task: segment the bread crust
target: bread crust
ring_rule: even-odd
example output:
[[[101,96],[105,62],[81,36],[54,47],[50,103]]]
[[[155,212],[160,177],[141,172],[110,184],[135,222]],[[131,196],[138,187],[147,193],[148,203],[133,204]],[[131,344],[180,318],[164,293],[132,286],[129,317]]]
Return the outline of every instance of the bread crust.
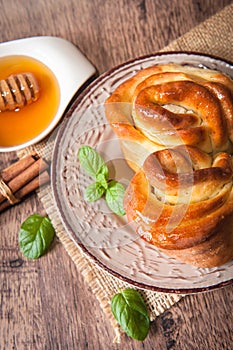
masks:
[[[106,101],[106,117],[118,137],[126,160],[135,173],[125,193],[124,205],[128,220],[134,221],[135,229],[141,237],[167,254],[180,260],[201,267],[210,267],[222,265],[233,258],[233,165],[231,156],[233,149],[233,81],[223,73],[212,70],[174,64],[166,64],[143,69],[118,87]]]

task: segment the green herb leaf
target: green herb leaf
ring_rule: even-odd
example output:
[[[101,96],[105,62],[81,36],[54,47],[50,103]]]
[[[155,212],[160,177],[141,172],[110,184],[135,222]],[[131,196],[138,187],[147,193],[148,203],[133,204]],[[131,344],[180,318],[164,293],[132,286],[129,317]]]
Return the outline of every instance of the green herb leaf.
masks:
[[[103,159],[94,149],[89,146],[81,146],[78,152],[78,157],[81,164],[83,168],[89,175],[95,179],[97,179],[98,174],[103,174],[106,180],[108,179],[108,169]]]
[[[150,324],[149,316],[147,310],[146,305],[140,293],[134,289],[128,288],[113,296],[111,303],[111,309],[114,316],[120,325],[129,336],[137,340],[144,340],[149,332]]]
[[[125,190],[123,185],[116,181],[112,181],[108,184],[108,188],[106,192],[106,201],[109,207],[112,211],[118,215],[125,215],[125,213],[123,205],[123,199]]]
[[[95,182],[97,183],[90,184],[85,190],[84,196],[85,200],[89,202],[93,202],[101,198],[105,191],[105,189],[99,182]]]
[[[50,219],[46,217],[42,217],[41,215],[37,214],[33,214],[26,219],[21,226],[19,232],[19,242],[21,251],[24,256],[30,259],[35,259],[41,256],[48,248],[52,242],[54,237],[55,231],[51,223]]]
[[[101,174],[98,174],[96,178],[97,178],[97,182],[101,184],[104,189],[107,190],[108,186],[108,183],[104,174],[100,173]]]
[[[109,174],[108,168],[102,157],[91,147],[86,145],[79,148],[78,157],[82,167],[92,177],[97,180],[95,183],[90,185],[86,188],[84,197],[88,202],[92,202],[98,200],[106,192],[106,200],[109,207],[112,211],[118,215],[126,215],[123,206],[123,198],[125,190],[123,186],[116,181],[107,182]]]

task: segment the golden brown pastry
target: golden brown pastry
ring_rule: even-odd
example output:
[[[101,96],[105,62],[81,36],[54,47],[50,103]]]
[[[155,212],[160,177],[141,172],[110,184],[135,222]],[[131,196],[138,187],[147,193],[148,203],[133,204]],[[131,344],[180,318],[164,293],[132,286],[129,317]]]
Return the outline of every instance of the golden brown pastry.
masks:
[[[207,153],[222,151],[232,152],[233,130],[233,108],[232,101],[233,81],[222,73],[212,70],[172,64],[159,65],[142,70],[119,86],[106,101],[106,116],[119,138],[124,155],[129,165],[136,171],[140,169],[147,156],[154,151],[183,144],[196,146]]]
[[[231,156],[233,148],[233,81],[222,73],[212,70],[174,64],[167,64],[143,69],[118,87],[106,101],[106,115],[113,129],[118,135],[126,161],[136,173],[126,191],[124,202],[125,210],[129,221],[134,221],[135,229],[141,237],[156,246],[167,254],[180,260],[201,267],[210,267],[222,265],[233,258],[233,165]]]
[[[148,156],[141,170],[136,173],[126,191],[124,204],[128,219],[135,222],[136,229],[140,236],[161,249],[167,254],[185,262],[202,267],[210,267],[223,264],[233,258],[233,195],[232,184],[233,166],[231,157],[225,152],[219,153],[213,158],[195,147],[189,146],[179,146],[174,148],[155,152]]]

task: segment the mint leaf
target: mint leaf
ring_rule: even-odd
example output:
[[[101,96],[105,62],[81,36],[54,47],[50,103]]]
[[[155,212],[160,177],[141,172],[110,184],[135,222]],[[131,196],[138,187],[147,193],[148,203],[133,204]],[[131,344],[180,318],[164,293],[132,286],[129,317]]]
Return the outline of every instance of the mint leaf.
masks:
[[[88,202],[92,202],[97,200],[102,197],[106,191],[106,200],[109,207],[112,211],[118,215],[126,215],[123,206],[123,198],[125,190],[123,186],[116,181],[110,181],[108,184],[108,179],[109,173],[108,168],[102,157],[92,148],[85,145],[79,148],[78,157],[82,167],[88,174],[96,180],[95,183],[88,186],[85,191],[84,197]]]
[[[111,309],[113,314],[117,321],[127,334],[131,337],[137,340],[144,340],[148,334],[150,326],[150,322],[148,313],[146,305],[140,293],[133,289],[129,288],[124,290],[119,293],[114,295],[111,301]]]
[[[106,192],[106,201],[109,207],[112,211],[118,215],[125,215],[125,212],[123,206],[123,199],[125,190],[123,185],[116,181],[112,181],[108,184],[108,188]]]
[[[104,189],[107,190],[108,186],[108,184],[106,178],[104,174],[100,173],[101,174],[98,174],[96,178],[98,183],[101,184]]]
[[[97,183],[90,184],[85,190],[84,196],[85,200],[89,202],[93,202],[101,198],[105,191],[105,188],[100,184],[102,183],[95,182]]]
[[[94,149],[89,146],[81,146],[78,152],[78,157],[82,167],[89,175],[95,179],[97,179],[98,174],[103,174],[106,179],[108,179],[108,169],[103,159]]]
[[[19,242],[21,251],[24,256],[30,259],[35,259],[41,256],[48,248],[52,242],[54,237],[55,231],[51,223],[50,219],[46,217],[42,217],[41,215],[37,214],[33,214],[26,219],[21,226],[19,232]]]

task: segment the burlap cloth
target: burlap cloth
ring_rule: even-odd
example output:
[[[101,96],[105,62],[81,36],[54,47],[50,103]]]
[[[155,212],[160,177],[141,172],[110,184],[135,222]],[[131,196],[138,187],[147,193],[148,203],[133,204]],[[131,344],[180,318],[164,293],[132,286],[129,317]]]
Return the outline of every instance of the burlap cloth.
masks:
[[[78,270],[83,276],[85,281],[91,288],[96,297],[99,301],[100,305],[112,323],[116,333],[115,341],[119,343],[121,331],[111,313],[110,304],[111,297],[120,290],[131,286],[130,285],[110,275],[92,262],[83,252],[79,247],[74,244],[65,231],[53,203],[52,193],[48,185],[38,191],[38,195],[46,210],[56,230],[57,235],[66,250],[76,265]],[[220,12],[213,16],[170,44],[161,51],[178,51],[176,50],[199,52],[215,55],[228,60],[233,60],[233,32],[232,28],[233,18],[233,5],[229,5]],[[144,290],[140,290],[147,304],[151,321],[181,299],[183,295],[161,293]],[[48,159],[51,155],[54,141],[50,139],[19,152],[17,156],[21,157],[25,154],[35,151],[40,155]]]

